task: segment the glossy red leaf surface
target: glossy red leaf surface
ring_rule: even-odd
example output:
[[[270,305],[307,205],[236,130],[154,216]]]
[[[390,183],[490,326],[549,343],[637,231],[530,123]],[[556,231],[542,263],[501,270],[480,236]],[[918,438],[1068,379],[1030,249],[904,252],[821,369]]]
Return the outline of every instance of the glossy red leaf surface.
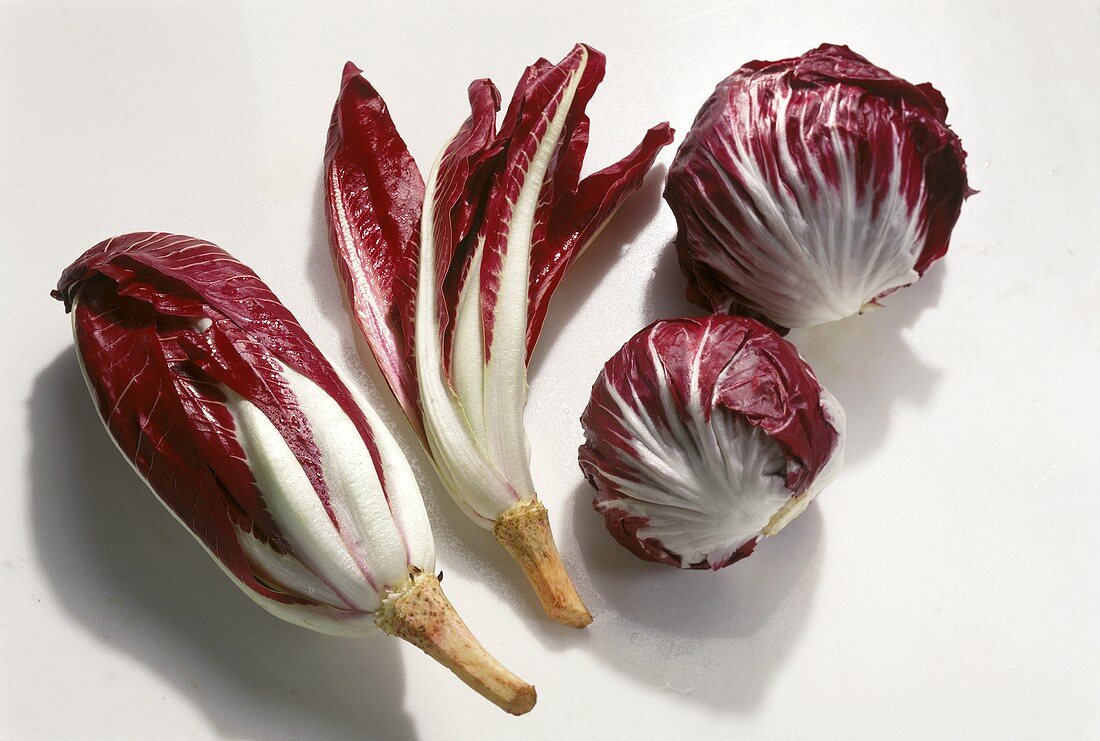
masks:
[[[390,387],[419,435],[424,436],[418,409],[418,391],[412,351],[417,265],[417,236],[424,194],[424,180],[396,129],[384,100],[350,61],[344,68],[339,96],[333,110],[325,153],[326,209],[334,261],[345,288],[356,323],[369,344]]]

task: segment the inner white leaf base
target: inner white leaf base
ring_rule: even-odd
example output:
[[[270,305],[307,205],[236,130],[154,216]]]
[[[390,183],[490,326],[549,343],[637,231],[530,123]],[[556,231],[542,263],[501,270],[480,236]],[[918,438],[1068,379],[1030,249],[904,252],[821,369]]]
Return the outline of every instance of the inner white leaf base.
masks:
[[[709,425],[697,418],[671,430],[658,426],[631,429],[631,418],[624,419],[633,435],[632,454],[623,457],[637,472],[632,479],[608,476],[625,497],[598,505],[601,512],[614,509],[649,520],[637,533],[638,539],[656,539],[666,551],[679,557],[684,568],[705,561],[721,564],[748,541],[757,538],[793,496],[785,484],[786,460],[777,443],[759,428],[750,424],[740,415],[725,409],[715,409]]]
[[[235,434],[267,507],[294,554],[281,554],[238,528],[238,539],[254,572],[274,587],[288,594],[304,597],[349,614],[376,612],[386,591],[406,581],[411,570],[430,572],[434,569],[434,543],[415,477],[399,446],[370,406],[363,405],[380,459],[376,461],[353,422],[333,398],[311,380],[280,362],[279,371],[307,422],[318,452],[327,496],[326,508],[289,443],[261,409],[229,389],[221,388],[235,423]]]

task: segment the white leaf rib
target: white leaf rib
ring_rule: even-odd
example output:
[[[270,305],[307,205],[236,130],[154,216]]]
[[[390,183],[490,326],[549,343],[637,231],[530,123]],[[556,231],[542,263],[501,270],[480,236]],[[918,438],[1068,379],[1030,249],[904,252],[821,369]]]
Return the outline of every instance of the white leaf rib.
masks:
[[[480,277],[485,245],[485,236],[479,236],[459,296],[455,320],[455,328],[452,343],[451,372],[455,392],[472,432],[482,446],[487,446],[487,421],[485,411],[484,384],[485,357],[484,328],[481,310],[481,284]]]
[[[500,281],[493,309],[493,330],[488,363],[485,370],[485,418],[495,421],[487,430],[489,452],[522,500],[534,499],[535,493],[530,471],[529,445],[522,417],[527,400],[526,333],[529,310],[530,266],[533,233],[539,200],[548,169],[559,141],[577,89],[588,62],[587,50],[582,48],[582,56],[562,94],[552,117],[544,109],[542,116],[546,129],[529,161],[511,216],[500,272]]]
[[[926,237],[920,217],[925,199],[923,184],[915,206],[910,206],[903,190],[902,141],[895,127],[890,128],[892,161],[875,165],[891,169],[885,191],[871,187],[880,172],[873,173],[870,183],[862,184],[856,177],[856,154],[841,132],[848,112],[838,86],[825,92],[820,136],[815,132],[808,105],[798,115],[799,138],[792,142],[786,132],[791,92],[777,99],[775,116],[765,116],[756,111],[754,90],[742,95],[736,103],[737,114],[759,135],[775,137],[778,178],[769,176],[750,147],[743,128],[732,124],[733,135],[719,138],[720,148],[714,153],[701,146],[701,155],[728,193],[746,227],[736,228],[702,188],[698,195],[707,208],[695,214],[697,223],[725,248],[696,256],[726,279],[735,290],[779,324],[791,327],[806,326],[842,318],[859,311],[864,304],[885,292],[912,282],[917,276],[913,268]],[[794,153],[822,135],[828,144],[827,156],[837,173],[834,183],[826,176],[818,153],[803,151],[804,169],[796,165]],[[741,185],[734,184],[731,173],[735,173]]]

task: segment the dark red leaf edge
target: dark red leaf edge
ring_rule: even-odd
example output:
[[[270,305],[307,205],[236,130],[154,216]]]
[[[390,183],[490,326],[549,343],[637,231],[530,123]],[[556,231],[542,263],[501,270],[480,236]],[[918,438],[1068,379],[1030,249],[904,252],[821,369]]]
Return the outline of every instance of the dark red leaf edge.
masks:
[[[419,394],[412,352],[413,345],[419,223],[424,196],[424,181],[406,145],[396,130],[385,102],[352,62],[348,62],[343,70],[340,91],[330,120],[324,161],[326,210],[332,253],[355,319],[390,387],[417,434],[425,440],[419,409]]]

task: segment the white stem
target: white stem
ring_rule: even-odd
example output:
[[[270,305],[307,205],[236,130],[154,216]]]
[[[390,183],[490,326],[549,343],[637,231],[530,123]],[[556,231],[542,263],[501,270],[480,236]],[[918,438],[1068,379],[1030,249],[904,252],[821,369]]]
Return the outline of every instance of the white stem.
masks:
[[[440,296],[436,281],[436,260],[433,223],[435,188],[442,156],[436,161],[428,178],[423,207],[416,307],[414,351],[425,431],[437,470],[449,493],[468,515],[484,528],[491,528],[497,516],[516,501],[512,489],[474,434],[463,408],[445,378],[438,318]]]
[[[523,500],[533,499],[535,495],[530,473],[530,448],[523,422],[523,414],[527,399],[526,336],[528,313],[529,280],[532,240],[538,206],[547,170],[556,149],[576,91],[587,63],[587,51],[585,50],[530,162],[512,212],[493,314],[493,330],[489,361],[485,371],[485,417],[494,421],[488,430],[488,447],[493,457]]]

